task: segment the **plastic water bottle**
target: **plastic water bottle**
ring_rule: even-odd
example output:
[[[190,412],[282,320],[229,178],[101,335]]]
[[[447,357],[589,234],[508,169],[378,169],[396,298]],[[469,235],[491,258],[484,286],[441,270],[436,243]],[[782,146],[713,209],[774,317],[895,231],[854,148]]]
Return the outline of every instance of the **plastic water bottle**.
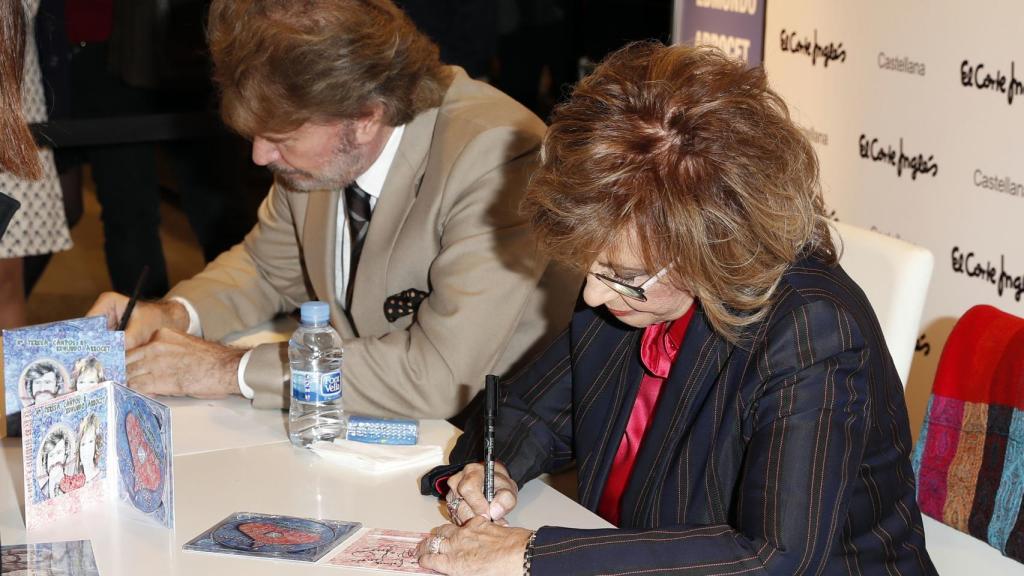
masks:
[[[300,311],[300,325],[289,340],[289,352],[292,393],[289,418],[289,438],[295,446],[307,447],[318,441],[332,441],[337,437],[345,438],[346,424],[342,406],[342,373],[341,368],[343,352],[340,336],[329,323],[329,307],[325,302],[313,301],[302,304]]]

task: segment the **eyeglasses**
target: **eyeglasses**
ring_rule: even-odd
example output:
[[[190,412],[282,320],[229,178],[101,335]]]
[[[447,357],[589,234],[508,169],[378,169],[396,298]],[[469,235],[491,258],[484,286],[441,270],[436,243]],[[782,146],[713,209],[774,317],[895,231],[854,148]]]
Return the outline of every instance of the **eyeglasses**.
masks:
[[[633,286],[603,274],[594,272],[589,273],[595,277],[615,292],[625,297],[642,302],[647,302],[646,292],[655,284],[667,273],[669,268],[665,267],[638,286]]]

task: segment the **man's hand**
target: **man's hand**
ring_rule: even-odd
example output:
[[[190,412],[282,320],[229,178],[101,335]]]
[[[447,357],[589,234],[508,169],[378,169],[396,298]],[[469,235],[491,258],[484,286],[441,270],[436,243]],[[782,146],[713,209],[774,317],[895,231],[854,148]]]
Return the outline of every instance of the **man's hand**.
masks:
[[[187,332],[189,325],[188,311],[179,302],[171,301],[149,302],[137,301],[125,332],[125,348],[130,350],[148,342],[159,328],[169,328],[182,332]],[[113,292],[104,292],[97,300],[88,312],[86,316],[106,316],[107,326],[111,330],[117,327],[129,301],[129,297]]]
[[[126,356],[129,387],[148,395],[189,396],[200,398],[220,398],[240,393],[237,378],[239,361],[246,351],[197,338],[165,328],[159,328],[150,341],[130,351]]]

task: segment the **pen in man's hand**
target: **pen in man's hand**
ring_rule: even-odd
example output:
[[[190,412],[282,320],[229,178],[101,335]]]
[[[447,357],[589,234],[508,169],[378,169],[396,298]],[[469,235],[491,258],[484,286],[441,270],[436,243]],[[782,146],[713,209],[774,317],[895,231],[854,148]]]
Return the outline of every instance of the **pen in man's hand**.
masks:
[[[144,265],[142,269],[132,294],[121,317],[117,330],[123,331],[127,328],[130,317],[137,301],[149,269],[148,265]]]
[[[485,421],[485,468],[484,491],[487,502],[491,503],[494,496],[494,459],[495,425],[498,401],[498,377],[494,375],[487,375],[485,381],[486,410]]]

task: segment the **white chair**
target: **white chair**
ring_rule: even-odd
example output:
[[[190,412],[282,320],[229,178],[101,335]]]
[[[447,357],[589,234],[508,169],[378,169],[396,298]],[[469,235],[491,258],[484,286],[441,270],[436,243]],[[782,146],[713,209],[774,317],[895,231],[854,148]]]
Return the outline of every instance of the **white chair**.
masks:
[[[879,320],[886,342],[902,383],[906,384],[918,337],[922,312],[934,265],[934,257],[930,251],[922,247],[872,231],[837,222],[832,223],[839,238],[834,238],[837,247],[841,252],[840,264],[849,275],[863,289]]]

